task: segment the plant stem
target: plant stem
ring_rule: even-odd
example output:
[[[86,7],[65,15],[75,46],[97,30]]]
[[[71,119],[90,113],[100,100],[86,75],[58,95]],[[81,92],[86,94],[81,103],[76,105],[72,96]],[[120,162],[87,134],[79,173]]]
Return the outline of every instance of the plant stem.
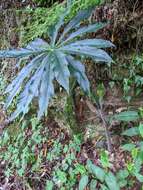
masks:
[[[102,109],[98,109],[98,111],[96,108],[90,101],[86,100],[86,103],[90,110],[94,113],[102,120],[103,126],[105,130],[105,132],[107,143],[107,147],[109,152],[112,152],[112,147],[110,134],[108,130],[108,125],[106,121],[105,117],[102,111],[100,110]]]
[[[99,115],[103,123],[103,126],[105,130],[105,132],[107,143],[108,151],[111,152],[112,152],[112,147],[110,133],[109,132],[107,123],[103,114],[101,110],[98,110]]]

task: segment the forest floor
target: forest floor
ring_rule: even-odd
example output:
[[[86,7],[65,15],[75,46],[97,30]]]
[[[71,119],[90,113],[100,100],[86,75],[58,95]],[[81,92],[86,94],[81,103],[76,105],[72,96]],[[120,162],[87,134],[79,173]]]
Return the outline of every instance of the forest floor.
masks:
[[[7,124],[7,114],[3,110],[3,104],[5,100],[5,96],[3,96],[2,91],[5,87],[5,82],[10,81],[15,75],[17,71],[13,69],[15,62],[7,61],[1,62],[6,65],[1,70],[6,71],[4,76],[0,75],[0,137],[0,190],[77,190],[119,190],[117,184],[120,184],[120,190],[143,190],[143,131],[142,127],[143,111],[143,101],[142,97],[143,93],[143,79],[142,75],[143,61],[142,51],[143,33],[142,11],[143,1],[125,1],[119,0],[112,3],[108,3],[104,6],[100,6],[90,19],[93,21],[103,21],[110,19],[111,25],[104,30],[99,36],[112,41],[117,47],[114,52],[110,52],[113,56],[114,61],[113,66],[109,67],[89,65],[89,60],[85,63],[93,91],[96,93],[97,87],[103,85],[105,92],[103,102],[103,110],[105,118],[109,115],[119,114],[131,110],[132,112],[119,121],[115,119],[112,124],[108,126],[112,148],[112,152],[108,150],[105,128],[100,118],[98,118],[95,112],[97,108],[93,102],[89,105],[87,99],[77,87],[75,102],[75,113],[78,125],[83,132],[79,135],[72,133],[69,124],[70,112],[67,117],[60,107],[63,102],[56,105],[51,106],[49,115],[39,122],[33,113],[35,108],[29,113],[23,121],[19,120],[13,123]],[[0,4],[1,18],[6,18],[0,30],[3,43],[0,43],[0,47],[7,46],[17,47],[19,38],[15,33],[19,23],[25,25],[24,17],[22,23],[13,11],[9,18],[9,12],[2,14],[8,9],[23,9],[28,6],[35,8],[39,6],[31,1],[26,1],[10,0],[9,1],[1,0]],[[35,13],[30,12],[30,14],[37,14],[38,24],[44,25],[46,23],[40,17],[46,13],[41,8]],[[30,34],[35,35],[35,28],[38,28],[37,19],[33,26],[30,19],[32,18],[26,17],[30,20],[29,25],[35,27],[33,31],[27,30]],[[91,161],[94,167],[89,169],[89,161]],[[85,187],[78,187],[82,181]],[[10,112],[14,112],[15,102]],[[38,31],[37,36],[42,31]],[[92,34],[93,39],[95,34]],[[63,96],[63,93],[58,96]]]

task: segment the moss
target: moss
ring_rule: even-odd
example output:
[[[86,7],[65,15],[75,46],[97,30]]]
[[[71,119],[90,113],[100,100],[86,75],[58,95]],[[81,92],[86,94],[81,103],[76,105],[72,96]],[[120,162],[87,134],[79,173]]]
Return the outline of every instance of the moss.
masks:
[[[22,46],[26,44],[34,39],[38,37],[43,37],[47,36],[47,31],[49,27],[50,26],[54,24],[52,23],[55,23],[57,19],[64,11],[64,7],[59,4],[55,4],[52,8],[37,8],[34,10],[29,9],[17,11],[17,15],[20,15],[22,23],[21,22],[19,29],[18,27],[18,32],[21,34],[20,39],[20,46]]]
[[[37,3],[38,6],[47,6],[50,7],[53,3],[54,5],[55,0],[37,0],[33,0],[33,2]],[[59,0],[56,0],[57,1]]]
[[[75,111],[74,106],[74,101],[72,96],[68,96],[67,98],[65,107],[64,112],[66,120],[68,124],[69,125],[71,130],[72,130],[73,134],[78,134],[83,132],[81,130],[77,123],[76,119],[76,115],[74,109]]]
[[[24,45],[31,41],[35,38],[40,37],[46,38],[48,29],[51,25],[55,24],[65,9],[65,0],[64,2],[60,4],[56,3],[51,7],[49,8],[42,8],[30,9],[30,8],[23,10],[17,11],[17,14],[20,14],[23,21],[23,23],[21,24],[19,29],[18,29],[21,34],[21,40],[20,45]],[[91,7],[93,7],[102,3],[103,3],[103,0],[74,0],[73,3],[70,14],[69,15],[67,19],[67,21],[71,19],[72,17],[76,15],[79,10],[85,9]]]
[[[75,88],[76,90],[76,84],[77,84],[75,79],[73,78],[71,78],[70,83],[70,90],[69,94],[66,99],[66,103],[64,109],[64,113],[66,121],[67,122],[69,126],[72,131],[73,134],[81,134],[82,136],[83,130],[81,126],[80,128],[77,117],[75,110],[76,110],[75,105],[75,101],[76,97],[75,96],[76,92]]]

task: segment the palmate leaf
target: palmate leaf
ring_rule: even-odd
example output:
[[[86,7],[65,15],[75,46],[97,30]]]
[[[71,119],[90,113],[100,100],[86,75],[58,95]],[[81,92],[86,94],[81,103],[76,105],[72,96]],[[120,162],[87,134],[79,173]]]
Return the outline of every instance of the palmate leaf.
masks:
[[[84,66],[80,60],[80,56],[89,57],[96,61],[108,62],[112,61],[111,57],[103,50],[103,48],[114,47],[112,43],[106,40],[99,39],[95,39],[79,40],[79,37],[91,32],[96,32],[107,25],[103,23],[93,24],[94,25],[80,27],[81,21],[87,19],[90,15],[91,10],[84,10],[78,13],[78,15],[69,22],[65,27],[63,32],[60,37],[59,31],[61,27],[64,23],[65,17],[70,11],[70,6],[65,11],[64,15],[60,17],[59,22],[49,30],[50,38],[51,39],[50,43],[38,38],[28,44],[26,48],[22,48],[17,50],[0,50],[0,58],[5,58],[10,57],[19,59],[18,64],[18,69],[22,65],[20,64],[23,59],[28,61],[24,67],[23,67],[17,76],[7,88],[5,92],[9,94],[6,103],[6,109],[10,106],[15,96],[19,95],[18,98],[17,108],[11,116],[10,120],[13,120],[21,114],[24,116],[29,110],[33,99],[36,97],[38,100],[39,105],[38,114],[38,118],[40,119],[46,111],[50,100],[54,95],[54,89],[53,80],[56,80],[69,94],[69,82],[70,76],[74,77],[83,90],[88,93],[90,92],[90,86],[89,81],[86,75]],[[78,60],[76,59],[78,56]]]

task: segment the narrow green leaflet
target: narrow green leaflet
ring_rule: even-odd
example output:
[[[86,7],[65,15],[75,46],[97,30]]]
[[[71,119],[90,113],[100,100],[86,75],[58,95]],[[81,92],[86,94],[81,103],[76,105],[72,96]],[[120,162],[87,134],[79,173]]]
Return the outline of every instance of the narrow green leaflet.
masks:
[[[0,53],[0,58],[21,58],[27,56],[29,56],[35,53],[36,52],[31,51],[33,50],[24,49],[21,49],[17,50],[1,50]]]
[[[141,122],[139,125],[139,131],[141,136],[143,137],[143,124]]]
[[[100,155],[100,161],[103,167],[106,168],[110,167],[109,155],[108,154],[106,151],[102,151]]]
[[[77,80],[79,84],[85,92],[89,92],[90,90],[90,86],[89,81],[85,73],[85,68],[83,64],[79,61],[75,60],[72,56],[67,56],[67,59],[70,64],[69,65],[69,69],[71,73]]]
[[[142,154],[140,156],[135,158],[134,167],[135,169],[135,173],[140,173],[140,172],[142,168],[143,159]],[[139,152],[139,154],[140,154],[140,153]]]
[[[37,70],[35,73],[27,83],[25,87],[23,92],[20,95],[19,101],[18,102],[16,111],[13,113],[10,119],[11,120],[15,119],[20,113],[24,113],[22,114],[24,115],[28,112],[30,103],[31,103],[33,99],[37,94],[38,89],[40,82],[41,78],[44,68],[44,67],[41,63],[41,65]]]
[[[78,13],[69,23],[64,29],[64,30],[58,41],[58,43],[62,41],[65,35],[66,34],[72,29],[76,27],[76,26],[80,24],[81,20],[82,22],[83,20],[88,18],[91,14],[92,10],[90,9],[86,10],[83,10]]]
[[[45,61],[46,57],[43,60],[42,64],[41,65],[36,71],[34,74],[26,84],[24,91],[21,93],[20,97],[20,101],[23,100],[24,100],[23,107],[23,113],[27,113],[29,104],[30,104],[33,98],[33,97],[37,96],[37,93],[41,78],[43,74]],[[27,111],[24,111],[25,110]]]
[[[138,112],[134,111],[125,111],[118,114],[115,114],[113,117],[113,119],[120,121],[126,121],[124,122],[134,121],[138,120],[140,118]]]
[[[40,51],[41,50],[42,51],[46,50],[50,47],[48,43],[45,41],[39,38],[36,38],[36,39],[28,44],[26,48],[30,50],[34,50],[35,52],[35,50]]]
[[[107,185],[110,190],[120,190],[120,188],[116,180],[116,178],[113,174],[112,172],[108,172],[110,173],[106,174],[105,179],[105,181]]]
[[[119,170],[117,174],[118,175],[116,175],[118,180],[122,180],[128,177],[129,175],[129,173],[127,169],[121,169],[123,170]]]
[[[131,137],[134,136],[139,135],[139,128],[137,127],[133,127],[131,128],[126,130],[121,134],[123,135]]]
[[[101,39],[87,39],[83,40],[80,40],[69,44],[64,46],[64,48],[71,48],[83,46],[89,46],[99,48],[104,48],[115,47],[115,45],[109,41]]]
[[[121,189],[122,188],[126,186],[128,182],[127,183],[127,179],[122,179],[124,180],[121,180],[118,182]]]
[[[80,180],[79,183],[79,190],[84,190],[86,187],[88,183],[88,176],[87,175],[83,175]]]
[[[77,37],[80,37],[88,33],[92,32],[96,32],[101,29],[105,27],[107,24],[101,23],[96,23],[98,24],[94,24],[89,26],[85,26],[70,34],[67,39],[63,42],[62,41],[62,45],[66,44],[72,40]]]
[[[118,171],[116,176],[118,183],[121,188],[126,186],[127,184],[127,178],[129,175],[129,173],[127,169],[122,169]]]
[[[76,167],[76,172],[81,174],[82,175],[86,173],[86,169],[85,169],[84,165],[78,164],[74,167]]]
[[[11,83],[6,90],[6,92],[11,92],[6,101],[5,107],[8,108],[16,95],[18,94],[21,89],[22,88],[20,88],[25,78],[33,71],[37,68],[37,64],[39,63],[39,59],[40,57],[34,59],[33,60],[30,64],[23,68],[23,69],[19,74],[17,78]],[[36,76],[35,79],[37,78]]]
[[[143,175],[139,174],[140,173],[135,173],[135,175],[139,182],[143,183]]]
[[[7,87],[5,91],[5,93],[9,93],[10,92],[14,89],[15,85],[19,85],[18,84],[23,82],[26,77],[28,77],[31,72],[36,68],[37,68],[38,64],[42,59],[44,56],[44,54],[40,54],[40,55],[36,57],[21,70],[18,75],[12,82],[13,83],[10,83]]]
[[[65,47],[61,48],[61,50],[68,54],[82,55],[93,58],[93,60],[100,62],[112,62],[112,60],[110,56],[103,50],[95,48],[96,47],[84,46],[76,46],[78,47],[70,48],[66,47],[65,49]]]
[[[46,63],[43,74],[41,81],[41,83],[39,95],[39,105],[38,118],[39,118],[46,112],[49,102],[49,101],[54,94],[54,90],[53,81],[54,77],[53,66],[50,62],[49,57],[48,55],[45,60]]]
[[[122,146],[122,149],[126,151],[132,151],[136,146],[135,145],[130,143],[131,144],[126,144]]]
[[[90,190],[95,190],[97,185],[97,180],[92,179],[90,183]]]
[[[64,14],[63,12],[63,16],[62,14],[59,20],[55,26],[54,27],[53,31],[51,35],[51,43],[53,46],[56,42],[59,30],[64,23],[64,20],[66,16],[70,13],[71,5],[71,3],[68,3],[67,7],[68,5],[67,9],[66,7]]]
[[[87,162],[87,166],[89,171],[90,172],[99,180],[102,182],[104,181],[105,177],[105,173],[103,169],[93,164],[92,163],[89,159]]]
[[[52,181],[48,180],[46,182],[46,186],[45,190],[53,190],[54,185]]]
[[[68,92],[69,92],[69,81],[70,73],[68,68],[68,64],[67,60],[65,56],[62,52],[56,51],[55,56],[55,65],[54,70],[56,79],[63,88]]]

